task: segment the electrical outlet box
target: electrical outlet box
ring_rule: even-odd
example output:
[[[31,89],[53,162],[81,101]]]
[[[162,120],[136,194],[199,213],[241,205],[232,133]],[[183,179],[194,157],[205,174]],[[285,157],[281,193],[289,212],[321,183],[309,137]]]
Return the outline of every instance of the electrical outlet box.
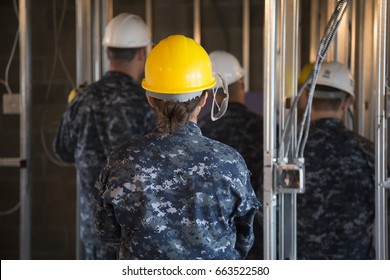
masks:
[[[299,164],[283,164],[275,165],[274,172],[274,177],[276,185],[276,191],[280,193],[304,193],[304,166]]]
[[[20,94],[15,93],[9,94],[10,93],[7,93],[3,94],[3,114],[20,114]]]

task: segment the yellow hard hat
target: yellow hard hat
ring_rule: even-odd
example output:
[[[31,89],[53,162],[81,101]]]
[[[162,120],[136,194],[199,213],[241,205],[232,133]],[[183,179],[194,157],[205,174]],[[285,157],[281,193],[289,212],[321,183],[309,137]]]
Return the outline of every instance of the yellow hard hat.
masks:
[[[298,85],[303,85],[308,77],[312,71],[314,67],[314,63],[308,63],[303,67],[298,80]]]
[[[73,100],[83,88],[84,88],[88,85],[85,83],[81,84],[78,88],[73,88],[68,95],[68,103],[71,103]]]
[[[193,40],[182,35],[172,35],[159,42],[151,51],[146,61],[145,68],[145,77],[142,82],[142,87],[146,90],[146,94],[160,99],[174,101],[184,102],[201,95],[202,91],[213,87],[216,83],[216,79],[212,71],[212,67],[210,59],[204,48]]]
[[[73,88],[70,92],[68,96],[68,100],[67,100],[69,104],[77,95],[77,93],[78,93],[76,88]]]

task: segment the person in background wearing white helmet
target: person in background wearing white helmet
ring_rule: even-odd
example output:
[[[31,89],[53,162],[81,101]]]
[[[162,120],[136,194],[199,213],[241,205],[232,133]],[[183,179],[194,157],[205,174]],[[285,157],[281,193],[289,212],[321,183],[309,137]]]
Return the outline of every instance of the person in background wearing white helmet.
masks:
[[[111,154],[103,170],[95,187],[95,221],[98,232],[102,239],[109,244],[120,244],[120,259],[244,259],[253,243],[252,222],[259,205],[250,183],[249,172],[241,155],[231,147],[203,136],[197,124],[197,117],[206,100],[208,91],[217,83],[206,51],[192,39],[179,35],[172,35],[159,42],[152,50],[147,59],[145,69],[145,78],[142,83],[150,105],[156,110],[158,119],[156,131],[143,137],[129,140]],[[212,117],[217,118],[223,115],[223,110]]]
[[[105,246],[98,237],[94,226],[91,193],[100,172],[110,151],[132,136],[144,135],[155,128],[155,114],[148,104],[145,94],[139,83],[144,71],[144,66],[146,59],[146,46],[151,43],[144,21],[137,15],[122,13],[111,20],[106,27],[103,41],[110,64],[109,71],[98,81],[82,89],[68,105],[60,123],[53,145],[56,155],[64,162],[75,163],[77,171],[77,186],[80,191],[80,237],[84,246],[86,259],[117,259],[117,248]]]
[[[243,157],[251,173],[251,183],[256,193],[259,200],[262,201],[263,193],[262,183],[263,179],[263,121],[262,117],[248,110],[245,104],[245,96],[244,71],[236,57],[230,53],[220,50],[210,52],[209,56],[212,64],[213,71],[221,75],[226,82],[229,92],[229,99],[228,108],[223,118],[214,121],[207,117],[205,117],[198,122],[204,136],[217,140],[230,146],[237,150]],[[263,241],[262,212],[260,210],[255,219],[254,229],[255,233],[255,241],[253,246],[247,257],[249,259],[263,259]],[[219,88],[217,97],[221,98],[224,94],[222,88]]]
[[[337,62],[324,62],[321,66],[313,98],[310,129],[304,152],[305,164],[305,193],[297,195],[297,259],[371,259],[375,256],[373,248],[373,232],[375,213],[375,160],[373,143],[347,129],[343,124],[343,120],[348,108],[354,100],[354,80],[349,70],[343,65]],[[302,98],[307,98],[307,93]]]

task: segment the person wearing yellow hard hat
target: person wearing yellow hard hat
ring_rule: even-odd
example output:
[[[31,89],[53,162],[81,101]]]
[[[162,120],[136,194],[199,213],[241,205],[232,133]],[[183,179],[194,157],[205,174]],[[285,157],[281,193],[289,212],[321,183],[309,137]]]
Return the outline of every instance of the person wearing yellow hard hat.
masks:
[[[305,64],[300,73],[298,80],[298,86],[300,86],[304,85],[304,84],[311,74],[313,70],[314,64],[315,63],[309,63]]]
[[[238,60],[234,55],[228,52],[220,50],[214,50],[209,55],[212,65],[213,71],[220,74],[224,79],[228,87],[229,95],[229,102],[228,108],[224,116],[220,120],[214,121],[210,119],[207,115],[199,121],[199,127],[201,128],[203,135],[226,144],[237,150],[243,157],[251,173],[251,183],[256,193],[259,200],[262,201],[263,193],[263,187],[263,121],[262,117],[251,111],[245,106],[245,87],[244,80],[245,72]],[[251,250],[248,254],[247,259],[263,259],[263,242],[262,211],[259,211],[255,219],[254,225],[255,239],[254,244]],[[223,96],[223,90],[219,88],[218,92],[219,96]]]
[[[95,220],[98,233],[109,244],[120,244],[119,259],[244,259],[253,243],[253,219],[259,205],[250,182],[250,174],[241,155],[231,147],[203,136],[197,124],[197,117],[206,100],[208,92],[216,83],[216,78],[213,74],[210,60],[205,50],[192,39],[181,35],[173,35],[161,40],[151,51],[145,64],[145,78],[141,83],[146,92],[149,103],[157,112],[158,124],[155,132],[136,139],[130,139],[111,154],[100,176],[95,188]],[[214,117],[221,114],[217,112]]]
[[[97,235],[93,219],[93,206],[91,198],[91,192],[108,155],[112,149],[132,136],[143,135],[154,130],[156,118],[146,99],[145,92],[141,87],[139,82],[143,75],[146,58],[146,48],[151,42],[145,23],[139,16],[127,13],[122,13],[110,20],[106,27],[102,44],[105,48],[110,64],[108,72],[98,81],[72,92],[69,96],[69,103],[63,116],[54,141],[54,150],[58,158],[66,162],[75,163],[77,171],[77,181],[80,208],[79,217],[79,233],[82,244],[81,258],[92,259],[117,259],[117,246],[106,246]]]
[[[375,257],[373,246],[374,242],[375,196],[375,152],[373,143],[345,127],[343,121],[346,111],[354,99],[354,79],[349,69],[339,62],[334,61],[323,63],[320,68],[313,95],[313,101],[305,106],[311,106],[310,126],[304,129],[309,131],[303,155],[305,160],[305,193],[297,195],[297,259],[371,259]],[[308,100],[308,91],[303,97]]]

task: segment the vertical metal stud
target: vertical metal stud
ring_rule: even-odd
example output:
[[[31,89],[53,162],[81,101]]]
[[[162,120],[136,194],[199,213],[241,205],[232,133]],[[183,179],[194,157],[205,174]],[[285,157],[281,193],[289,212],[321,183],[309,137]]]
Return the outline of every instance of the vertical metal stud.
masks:
[[[275,149],[275,134],[276,136],[275,118],[276,106],[275,108],[276,85],[276,58],[277,54],[276,47],[276,30],[277,8],[277,1],[271,0],[265,0],[265,10],[264,31],[264,109],[263,107],[264,115],[264,174],[263,183],[264,193],[263,204],[264,226],[264,259],[269,260],[276,259],[276,197],[273,191],[273,169]]]
[[[101,6],[101,17],[100,26],[101,34],[102,34],[101,38],[103,38],[106,26],[113,16],[113,0],[100,0],[102,1]],[[102,67],[102,73],[106,73],[109,69],[109,61],[105,52],[105,49],[100,42],[101,51]]]
[[[284,114],[281,113],[285,111],[284,101],[287,97],[294,98],[297,90],[298,48],[299,12],[299,0],[281,0],[280,27],[281,33],[280,56],[281,54],[280,65],[280,83],[279,100],[280,126],[285,127],[284,122]],[[279,194],[279,214],[279,245],[280,259],[296,259],[296,192],[289,194]],[[296,139],[296,115],[294,115],[291,128],[292,146],[290,153],[293,155],[295,151]],[[290,162],[294,159],[290,156]]]
[[[193,8],[194,12],[193,17],[194,25],[193,23],[194,28],[193,35],[195,43],[196,42],[200,44],[201,44],[201,23],[200,0],[194,0],[193,3]]]
[[[20,210],[20,259],[31,259],[31,161],[31,108],[32,104],[31,91],[31,38],[30,34],[31,29],[30,18],[30,0],[20,0],[19,3],[20,39],[20,90],[21,94],[20,105],[20,155],[21,161],[25,163],[20,167],[20,201],[21,205]]]
[[[91,38],[92,42],[92,81],[96,81],[100,79],[102,75],[102,69],[101,50],[102,50],[101,46],[102,38],[103,38],[100,26],[101,18],[101,9],[102,5],[101,1],[94,1],[92,4],[92,15],[91,13],[92,18],[91,22],[92,24],[92,33],[90,33],[95,35]]]
[[[243,57],[242,55],[243,63],[243,68],[245,72],[245,89],[246,93],[249,89],[250,84],[250,0],[243,0],[243,39],[242,43]]]
[[[150,34],[151,38],[153,38],[153,21],[152,4],[152,0],[146,0],[145,3],[145,19],[149,34]],[[147,47],[147,53],[149,53],[151,49],[151,47],[153,46],[149,45]]]
[[[386,158],[385,160],[387,125],[385,113],[386,99],[385,83],[386,85],[386,67],[387,45],[387,0],[377,0],[375,3],[375,34],[377,34],[376,39],[375,57],[374,62],[375,66],[374,70],[375,74],[374,87],[374,92],[376,92],[376,112],[375,131],[376,135],[375,140],[376,159],[375,181],[376,185],[375,196],[375,203],[376,207],[375,216],[375,228],[376,236],[375,240],[376,258],[381,260],[388,259],[387,246],[388,238],[387,231],[386,191],[383,185],[386,179]]]

